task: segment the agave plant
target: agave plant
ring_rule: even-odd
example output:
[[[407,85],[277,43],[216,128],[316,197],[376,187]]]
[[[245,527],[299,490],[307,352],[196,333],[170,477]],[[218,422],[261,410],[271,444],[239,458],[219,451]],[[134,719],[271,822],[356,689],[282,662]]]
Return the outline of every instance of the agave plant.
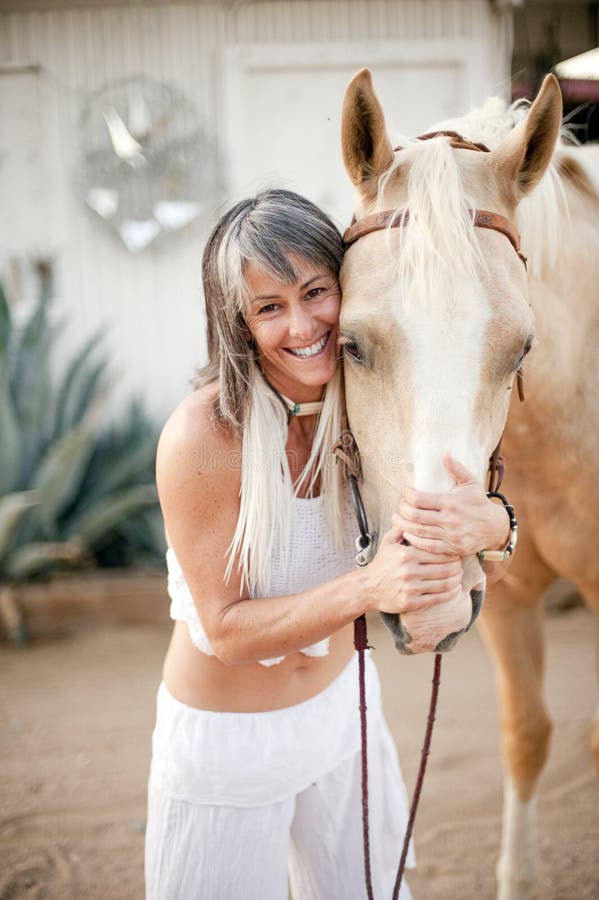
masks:
[[[153,462],[157,433],[137,401],[132,402],[122,424],[100,432],[100,415],[107,386],[107,359],[100,353],[103,333],[94,334],[71,359],[56,382],[52,380],[50,362],[58,331],[48,321],[50,286],[47,272],[36,308],[20,333],[15,327],[4,291],[0,288],[0,558],[0,606],[4,605],[11,585],[43,575],[58,567],[89,564],[156,562],[165,551],[153,478]]]

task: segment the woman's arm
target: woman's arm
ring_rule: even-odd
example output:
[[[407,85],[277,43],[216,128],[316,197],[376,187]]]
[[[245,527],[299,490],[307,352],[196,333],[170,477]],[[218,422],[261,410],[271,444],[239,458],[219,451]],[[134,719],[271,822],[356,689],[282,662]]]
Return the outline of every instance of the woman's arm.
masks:
[[[460,593],[462,570],[460,561],[454,558],[424,553],[399,543],[403,535],[396,529],[392,529],[383,538],[376,556],[368,567],[354,570],[307,591],[282,597],[236,600],[218,610],[217,619],[212,621],[213,647],[221,660],[230,663],[251,662],[276,655],[287,655],[329,636],[364,613],[374,610],[399,613],[425,610],[453,599]]]
[[[471,556],[482,550],[502,550],[507,546],[510,535],[510,520],[504,507],[487,498],[485,490],[468,469],[448,455],[443,462],[457,483],[450,492],[433,494],[407,489],[393,522],[404,531],[406,539],[415,546],[433,553],[454,553],[461,557]],[[510,557],[500,562],[481,561],[489,585],[503,577],[511,561]]]
[[[348,573],[311,590],[282,597],[249,599],[242,596],[240,576],[235,569],[226,585],[224,578],[227,563],[226,552],[236,525],[239,509],[240,467],[240,446],[238,440],[213,426],[210,416],[213,393],[203,390],[186,399],[165,425],[159,444],[157,458],[157,484],[168,536],[188,583],[204,629],[217,658],[228,664],[248,663],[297,651],[330,635],[369,610],[404,612],[424,609],[454,599],[459,593],[462,575],[461,563],[454,555],[423,552],[400,543],[403,533],[395,526],[382,538],[376,557],[368,567]]]

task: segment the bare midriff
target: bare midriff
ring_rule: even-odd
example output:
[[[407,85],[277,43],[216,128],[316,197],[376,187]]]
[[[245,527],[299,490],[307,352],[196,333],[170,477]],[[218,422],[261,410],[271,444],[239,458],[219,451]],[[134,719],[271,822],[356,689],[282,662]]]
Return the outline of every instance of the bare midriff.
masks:
[[[191,641],[187,625],[176,621],[163,668],[163,680],[169,692],[180,702],[198,709],[227,712],[259,712],[285,708],[303,702],[323,691],[341,672],[351,658],[353,651],[353,628],[350,624],[330,637],[329,654],[323,657],[311,657],[298,652],[291,653],[282,662],[268,667],[257,663],[230,665],[224,663],[214,656],[209,656],[198,650]]]

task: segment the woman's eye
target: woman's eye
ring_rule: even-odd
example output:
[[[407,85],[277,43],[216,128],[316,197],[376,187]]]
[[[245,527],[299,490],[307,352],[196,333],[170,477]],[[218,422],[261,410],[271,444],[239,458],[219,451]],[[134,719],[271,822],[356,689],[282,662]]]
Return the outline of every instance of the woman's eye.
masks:
[[[316,287],[310,289],[306,295],[307,299],[311,299],[319,296],[326,290],[322,287]]]
[[[274,303],[272,303],[264,306],[259,309],[259,314],[267,314],[274,311],[278,309],[278,305]]]

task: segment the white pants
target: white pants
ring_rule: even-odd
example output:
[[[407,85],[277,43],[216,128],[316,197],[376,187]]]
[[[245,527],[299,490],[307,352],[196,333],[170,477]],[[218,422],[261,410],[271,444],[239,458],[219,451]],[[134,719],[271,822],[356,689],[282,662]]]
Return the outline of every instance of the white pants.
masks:
[[[340,761],[326,772],[316,772],[313,779],[285,797],[251,806],[243,796],[238,803],[208,802],[192,792],[187,800],[165,782],[164,767],[156,764],[150,777],[145,862],[147,900],[287,900],[289,883],[293,900],[363,900],[366,896],[363,853],[360,749],[346,757],[339,746]],[[377,705],[378,683],[373,665],[368,667],[371,681],[368,734],[370,846],[373,887],[376,899],[391,897],[407,816],[407,805],[394,743]],[[309,717],[316,714],[323,725],[322,705],[330,692],[339,701],[339,685],[353,684],[355,665],[339,678],[336,685],[307,703],[291,708],[292,726],[296,730],[299,711],[313,739]],[[286,710],[256,715],[264,741],[260,742],[266,758],[274,744],[267,731],[271,724],[284,741]],[[175,742],[186,744],[186,752],[195,755],[192,745],[185,738],[186,728],[180,716],[205,717],[210,714],[184,707],[172,698],[174,718],[169,724]],[[242,730],[248,726],[250,714],[223,714],[220,718],[229,731],[229,742],[238,718]],[[154,741],[155,753],[165,755],[165,742],[159,704],[159,739]],[[250,746],[239,757],[238,765],[243,772],[245,763],[260,750]],[[208,742],[214,743],[214,719],[207,719]],[[399,898],[408,900],[411,896],[405,880]],[[289,759],[291,785],[298,767]],[[413,865],[412,852],[407,863]]]

